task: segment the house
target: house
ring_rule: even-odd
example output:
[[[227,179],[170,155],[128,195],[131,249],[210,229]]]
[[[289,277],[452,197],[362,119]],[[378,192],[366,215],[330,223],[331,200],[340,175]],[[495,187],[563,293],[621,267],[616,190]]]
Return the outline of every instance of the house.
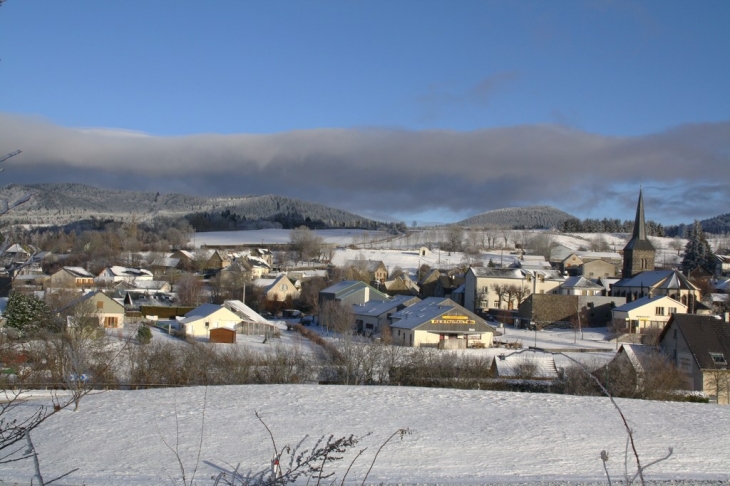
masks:
[[[386,281],[384,284],[386,292],[390,295],[401,295],[418,296],[420,290],[417,284],[410,279],[406,274],[405,274],[392,280]]]
[[[355,277],[362,278],[366,278],[371,282],[375,282],[384,283],[388,276],[388,269],[382,261],[359,259],[348,260],[343,267],[356,273]]]
[[[585,263],[579,256],[574,253],[572,253],[560,262],[559,267],[561,271],[570,275],[577,275],[579,268]]]
[[[210,254],[206,260],[204,264],[204,268],[207,269],[219,270],[224,268],[230,265],[232,260],[231,256],[227,253],[220,250],[213,250]]]
[[[426,298],[435,296],[437,286],[439,281],[443,276],[441,271],[437,269],[430,269],[426,274],[421,276],[418,281],[417,284],[420,290],[419,296],[422,298]]]
[[[234,313],[241,319],[241,323],[237,325],[237,330],[243,334],[252,335],[273,335],[279,332],[278,328],[271,322],[266,319],[239,300],[226,300],[223,305]]]
[[[390,297],[371,286],[359,280],[345,280],[320,291],[318,300],[320,309],[325,302],[330,301],[351,304],[363,304],[372,300],[383,301],[389,301]]]
[[[714,274],[719,277],[720,276],[730,276],[730,254],[718,254],[720,253],[714,255],[715,259],[715,265]]]
[[[534,326],[540,329],[552,325],[569,323],[576,326],[585,327],[603,327],[611,323],[612,315],[612,309],[625,303],[625,298],[594,295],[585,296],[579,295],[543,294],[531,294],[520,304],[514,324],[518,327],[525,327]],[[578,322],[578,315],[580,309],[580,322]]]
[[[168,257],[178,261],[177,268],[183,270],[190,270],[194,268],[196,259],[195,254],[187,250],[176,250]]]
[[[12,289],[25,292],[34,291],[41,291],[48,287],[50,276],[43,274],[24,274],[18,275],[12,280]]]
[[[186,337],[205,338],[210,338],[210,330],[225,327],[235,330],[236,326],[241,322],[241,318],[231,311],[223,306],[205,303],[185,314],[183,318],[178,321]]]
[[[23,264],[29,260],[32,255],[19,244],[12,244],[5,251],[0,254],[0,265],[6,268],[16,266],[14,265]]]
[[[640,333],[647,329],[663,329],[667,322],[673,314],[680,313],[687,314],[687,306],[669,297],[661,295],[651,297],[646,296],[617,307],[612,310],[612,320],[614,329],[624,329],[629,333]]]
[[[548,261],[558,266],[560,265],[562,261],[569,257],[570,255],[575,254],[577,250],[568,247],[562,244],[558,244],[551,246]]]
[[[673,314],[659,337],[659,345],[662,351],[685,377],[689,389],[702,392],[709,396],[711,401],[721,404],[730,404],[730,370],[728,370],[728,359],[730,359],[730,323],[714,316],[702,316],[690,314]]]
[[[101,326],[108,328],[119,328],[124,327],[125,310],[123,305],[100,291],[93,291],[85,294],[81,297],[72,301],[56,311],[60,316],[66,318],[66,321],[69,326],[74,326],[90,321]]]
[[[51,275],[49,281],[50,288],[89,288],[94,287],[94,275],[81,267],[63,267]]]
[[[174,275],[180,267],[180,260],[163,254],[153,253],[147,254],[145,259],[147,263],[146,267],[151,271],[155,279],[159,279],[160,277]]]
[[[158,292],[169,293],[172,289],[170,282],[157,280],[136,280],[131,282],[124,280],[122,280],[112,287],[121,294],[128,291],[136,290],[136,291],[153,293]]]
[[[120,282],[135,283],[145,281],[153,281],[153,273],[148,270],[118,266],[111,266],[105,268],[96,278],[96,282],[101,285],[108,285]]]
[[[600,259],[585,262],[578,268],[578,275],[588,279],[609,278],[617,277],[617,265]]]
[[[266,319],[241,301],[239,300],[226,300],[223,305],[228,309],[235,313],[243,322],[253,322],[263,324],[271,324],[271,322]]]
[[[494,329],[490,326],[480,317],[449,299],[431,297],[407,307],[391,315],[390,333],[393,344],[415,347],[431,346],[441,349],[463,349],[471,347],[490,347],[493,342]]]
[[[553,357],[536,355],[533,353],[518,353],[520,354],[500,355],[494,358],[491,367],[494,376],[498,378],[540,380],[557,380],[560,376]]]
[[[566,278],[560,285],[557,293],[565,295],[582,295],[586,296],[589,295],[593,296],[597,295],[601,295],[603,291],[603,287],[579,276]]]
[[[261,279],[254,281],[254,285],[260,286],[263,290],[262,295],[263,300],[269,302],[284,302],[288,300],[294,299],[299,296],[299,289],[290,281],[286,275],[282,274],[274,279]],[[265,285],[259,285],[259,282],[262,283],[266,282]]]
[[[493,308],[509,310],[517,309],[519,305],[531,293],[548,294],[557,290],[564,279],[557,270],[530,270],[519,268],[504,268],[470,267],[465,274],[464,307],[472,311],[482,308]]]
[[[593,375],[601,381],[610,391],[615,396],[649,398],[647,394],[655,394],[660,390],[652,389],[654,385],[659,384],[657,380],[661,381],[663,370],[666,370],[667,358],[657,346],[636,344],[622,344],[611,361],[604,366],[594,371]],[[655,396],[651,398],[659,398]]]
[[[251,278],[255,279],[260,278],[270,273],[272,269],[271,264],[265,259],[250,255],[246,255],[235,259],[232,265],[239,264],[239,268],[244,269],[251,274]]]
[[[387,301],[372,300],[362,304],[353,304],[353,311],[357,331],[366,334],[378,334],[383,329],[391,323],[391,315],[403,309],[420,301],[418,297],[403,295],[398,295]]]

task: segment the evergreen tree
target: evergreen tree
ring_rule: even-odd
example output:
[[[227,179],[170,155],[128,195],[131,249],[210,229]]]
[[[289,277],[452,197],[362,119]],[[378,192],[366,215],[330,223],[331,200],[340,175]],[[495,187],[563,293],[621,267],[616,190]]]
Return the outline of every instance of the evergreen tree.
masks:
[[[30,333],[48,324],[50,316],[50,312],[45,302],[33,295],[29,295],[18,292],[13,292],[9,298],[5,314],[7,321],[7,327],[13,328],[24,333]]]
[[[705,236],[701,225],[699,221],[695,219],[694,223],[688,230],[687,236],[688,242],[685,247],[685,254],[682,263],[682,267],[686,274],[698,268],[712,269],[713,265],[713,253]]]

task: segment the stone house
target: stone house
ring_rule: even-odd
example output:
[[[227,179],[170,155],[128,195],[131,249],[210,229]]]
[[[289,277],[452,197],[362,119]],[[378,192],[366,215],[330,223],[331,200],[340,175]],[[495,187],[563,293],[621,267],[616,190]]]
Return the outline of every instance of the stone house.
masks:
[[[533,293],[542,294],[554,293],[565,280],[558,271],[550,270],[529,270],[521,268],[505,268],[471,267],[465,273],[464,306],[471,311],[478,309],[493,308],[507,310],[517,309],[520,303],[529,295]]]
[[[728,370],[728,360],[730,356],[730,323],[715,316],[704,316],[677,313],[672,315],[659,337],[659,348],[683,374],[689,389],[705,393],[711,401],[720,404],[730,404],[730,370]]]

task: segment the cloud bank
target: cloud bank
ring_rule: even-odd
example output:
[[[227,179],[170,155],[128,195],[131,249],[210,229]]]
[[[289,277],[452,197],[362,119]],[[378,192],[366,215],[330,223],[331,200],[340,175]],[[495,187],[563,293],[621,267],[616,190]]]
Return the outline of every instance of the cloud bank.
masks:
[[[446,214],[475,214],[494,209],[536,204],[550,204],[580,217],[614,217],[631,220],[639,186],[644,185],[648,218],[669,224],[730,212],[730,122],[684,125],[664,132],[638,137],[609,137],[553,125],[518,126],[467,132],[381,129],[321,129],[262,135],[243,134],[225,135],[209,134],[175,137],[159,137],[121,130],[65,128],[40,119],[0,112],[0,155],[19,149],[24,153],[7,161],[0,183],[82,182],[107,188],[175,192],[198,195],[278,194],[318,202],[380,219],[439,210]]]

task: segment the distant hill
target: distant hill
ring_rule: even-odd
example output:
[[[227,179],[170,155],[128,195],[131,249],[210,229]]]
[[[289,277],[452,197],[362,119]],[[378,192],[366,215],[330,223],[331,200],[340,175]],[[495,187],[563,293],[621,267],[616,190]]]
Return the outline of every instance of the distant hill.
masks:
[[[575,217],[558,209],[548,206],[525,206],[527,207],[507,208],[490,211],[465,219],[457,223],[462,226],[473,227],[505,227],[517,229],[560,228],[566,220],[570,219]]]
[[[5,221],[18,223],[63,225],[91,218],[109,218],[117,220],[128,220],[134,217],[139,221],[149,220],[156,216],[187,217],[196,229],[219,229],[221,221],[231,229],[246,229],[255,222],[279,223],[285,228],[305,224],[315,227],[349,227],[368,228],[377,227],[380,223],[349,212],[310,202],[274,195],[206,198],[173,193],[163,194],[152,192],[108,190],[82,184],[66,183],[21,185],[13,184],[0,188],[0,200],[12,201],[29,192],[34,194],[30,200],[1,218]],[[199,228],[206,223],[216,226],[215,228]]]
[[[721,235],[725,235],[730,234],[730,213],[726,213],[708,219],[700,220],[700,223],[704,232],[708,234]],[[665,230],[667,236],[685,237],[687,229],[692,227],[692,222],[669,226]]]

